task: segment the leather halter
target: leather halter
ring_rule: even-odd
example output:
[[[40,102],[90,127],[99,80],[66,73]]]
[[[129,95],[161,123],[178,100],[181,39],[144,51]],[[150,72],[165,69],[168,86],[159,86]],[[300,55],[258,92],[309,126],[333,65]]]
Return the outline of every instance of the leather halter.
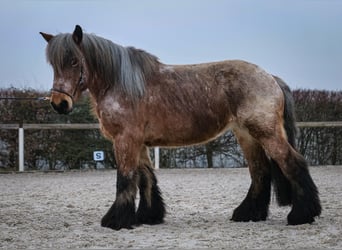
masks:
[[[81,63],[80,76],[78,82],[75,88],[71,94],[63,90],[54,88],[51,88],[50,92],[56,92],[69,96],[71,99],[73,101],[75,95],[79,87],[83,85],[84,83],[84,74],[83,67],[84,57],[81,61],[82,65]]]

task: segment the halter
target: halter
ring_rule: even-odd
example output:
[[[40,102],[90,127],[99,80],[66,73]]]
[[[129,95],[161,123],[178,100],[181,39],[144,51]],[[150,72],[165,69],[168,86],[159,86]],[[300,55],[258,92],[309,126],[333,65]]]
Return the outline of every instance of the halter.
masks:
[[[61,93],[70,97],[73,102],[75,100],[73,100],[77,90],[78,90],[78,88],[84,84],[84,72],[83,68],[84,58],[82,58],[81,63],[80,76],[77,84],[74,90],[71,94],[65,91],[59,89],[53,88],[51,88],[50,92],[56,92]]]

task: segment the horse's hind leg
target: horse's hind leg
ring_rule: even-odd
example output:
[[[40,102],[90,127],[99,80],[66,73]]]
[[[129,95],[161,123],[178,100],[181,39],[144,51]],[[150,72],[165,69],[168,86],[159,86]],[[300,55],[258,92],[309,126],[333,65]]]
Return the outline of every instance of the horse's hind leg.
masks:
[[[161,194],[160,190],[157,184],[157,180],[152,168],[152,164],[150,159],[149,154],[148,148],[144,146],[141,151],[140,156],[138,171],[138,184],[140,196],[140,200],[136,216],[136,224],[158,224],[163,222],[165,214],[165,206]]]
[[[309,173],[308,167],[304,157],[294,150],[287,141],[282,130],[282,126],[279,124],[279,128],[275,130],[276,134],[273,136],[269,136],[260,138],[260,141],[270,157],[276,161],[280,168],[291,184],[292,194],[291,193],[292,201],[292,209],[287,217],[289,225],[295,225],[308,223],[312,223],[315,217],[320,215],[321,209],[317,188],[312,179]]]
[[[249,135],[247,131],[239,130],[233,130],[236,136],[247,160],[251,177],[251,184],[247,195],[240,205],[234,210],[231,220],[236,221],[257,221],[266,220],[268,213],[268,209],[270,201],[271,181],[270,162],[260,144]]]

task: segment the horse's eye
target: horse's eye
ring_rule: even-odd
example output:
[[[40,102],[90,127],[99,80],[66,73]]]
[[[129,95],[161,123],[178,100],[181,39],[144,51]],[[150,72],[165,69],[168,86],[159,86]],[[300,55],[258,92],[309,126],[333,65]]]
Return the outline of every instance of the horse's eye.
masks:
[[[71,61],[71,66],[73,67],[77,67],[78,65],[78,60],[75,58],[74,57]]]

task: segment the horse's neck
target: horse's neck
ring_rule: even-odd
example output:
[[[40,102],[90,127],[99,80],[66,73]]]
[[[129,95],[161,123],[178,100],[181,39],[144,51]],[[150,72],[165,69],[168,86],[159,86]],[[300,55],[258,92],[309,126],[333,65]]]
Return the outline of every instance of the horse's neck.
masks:
[[[106,87],[103,81],[97,77],[95,76],[90,82],[88,86],[88,90],[90,94],[92,97],[93,101],[97,103],[98,102],[102,99],[108,90],[108,87]]]

